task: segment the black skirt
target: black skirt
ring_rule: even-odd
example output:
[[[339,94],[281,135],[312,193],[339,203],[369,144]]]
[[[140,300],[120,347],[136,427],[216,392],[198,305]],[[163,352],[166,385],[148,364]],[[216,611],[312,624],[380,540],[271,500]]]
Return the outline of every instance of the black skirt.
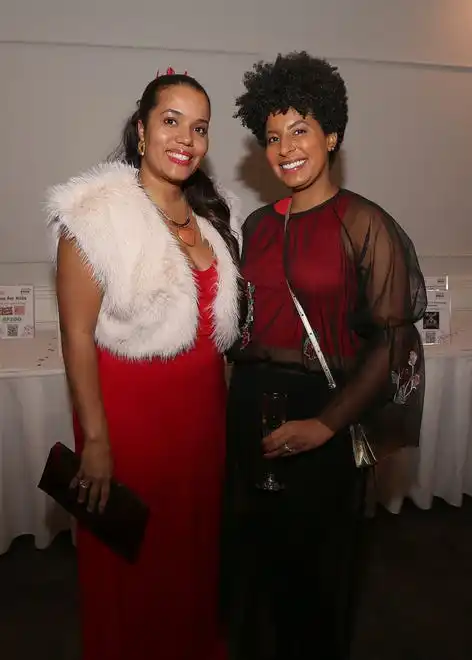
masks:
[[[262,457],[262,397],[264,393],[277,392],[287,394],[287,420],[304,419],[317,416],[332,395],[322,374],[311,374],[279,365],[249,364],[234,366],[229,395],[228,420],[227,474],[223,527],[222,572],[222,607],[230,637],[230,646],[235,660],[314,660],[343,660],[347,659],[351,631],[354,566],[363,498],[363,473],[355,467],[349,432],[339,433],[320,448],[291,457],[275,459],[270,466],[277,480],[285,488],[275,492],[260,490],[261,477],[267,469],[267,460]]]

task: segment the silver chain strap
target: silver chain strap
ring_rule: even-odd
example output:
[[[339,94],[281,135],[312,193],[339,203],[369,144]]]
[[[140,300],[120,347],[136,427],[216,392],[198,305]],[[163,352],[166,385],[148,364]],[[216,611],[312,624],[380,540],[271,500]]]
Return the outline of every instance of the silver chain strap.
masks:
[[[329,388],[334,390],[336,387],[336,383],[334,379],[318,341],[315,333],[306,315],[302,306],[293,291],[287,277],[286,280],[289,291],[293,301],[311,344],[319,361],[325,375],[327,379]],[[285,215],[284,234],[286,234],[290,213],[290,205],[287,210]]]

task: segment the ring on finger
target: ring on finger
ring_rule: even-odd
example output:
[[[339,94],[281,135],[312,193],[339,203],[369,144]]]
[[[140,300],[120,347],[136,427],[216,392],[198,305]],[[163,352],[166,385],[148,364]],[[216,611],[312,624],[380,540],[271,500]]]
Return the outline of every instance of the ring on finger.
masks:
[[[291,454],[289,453],[293,453],[293,449],[285,442],[283,446],[285,452]]]
[[[90,483],[89,481],[85,479],[81,479],[79,482],[79,487],[83,489],[87,489],[90,487]]]

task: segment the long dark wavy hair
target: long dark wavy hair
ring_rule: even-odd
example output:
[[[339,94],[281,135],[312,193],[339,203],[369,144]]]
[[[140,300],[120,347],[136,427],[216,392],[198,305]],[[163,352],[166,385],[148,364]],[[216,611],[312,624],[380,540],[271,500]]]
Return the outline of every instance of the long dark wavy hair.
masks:
[[[211,103],[207,92],[199,82],[190,76],[179,74],[167,74],[155,78],[146,87],[138,104],[138,108],[129,118],[124,127],[120,145],[109,158],[122,161],[139,169],[141,165],[141,156],[138,151],[138,122],[141,121],[146,130],[151,111],[158,105],[160,91],[175,85],[185,85],[205,95],[210,107]],[[217,190],[212,180],[200,167],[183,184],[184,193],[190,206],[196,214],[205,218],[213,225],[223,238],[235,262],[239,263],[239,253],[237,241],[230,227],[230,209],[227,202]]]

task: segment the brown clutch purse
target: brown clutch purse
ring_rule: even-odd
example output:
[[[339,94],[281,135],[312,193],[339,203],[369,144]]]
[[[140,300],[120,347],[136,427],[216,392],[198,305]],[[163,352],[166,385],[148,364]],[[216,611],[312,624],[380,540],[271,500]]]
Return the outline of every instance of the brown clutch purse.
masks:
[[[109,498],[104,513],[88,512],[85,505],[77,502],[78,490],[70,488],[70,484],[80,467],[80,457],[61,443],[56,443],[51,449],[41,478],[38,487],[50,496],[98,538],[115,552],[132,564],[137,560],[149,517],[149,508],[130,489],[114,480],[111,481]]]

